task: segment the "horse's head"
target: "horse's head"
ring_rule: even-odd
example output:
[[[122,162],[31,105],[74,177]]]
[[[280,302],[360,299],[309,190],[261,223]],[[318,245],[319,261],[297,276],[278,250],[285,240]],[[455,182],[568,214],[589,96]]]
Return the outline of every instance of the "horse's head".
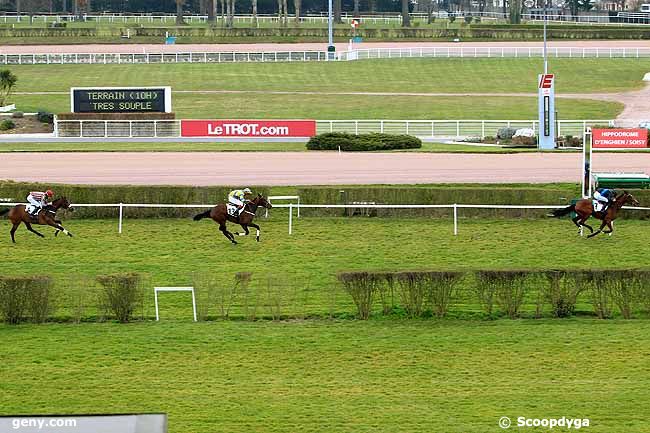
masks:
[[[639,206],[640,204],[636,198],[631,194],[626,191],[624,191],[621,197],[619,198],[623,200],[622,205],[629,204],[635,206]]]
[[[64,209],[72,211],[74,210],[70,201],[64,196],[54,200],[51,205],[57,210],[61,208]]]
[[[259,195],[254,199],[252,201],[254,204],[260,207],[263,207],[267,209],[271,209],[272,207],[271,203],[263,196],[261,194],[257,194]]]

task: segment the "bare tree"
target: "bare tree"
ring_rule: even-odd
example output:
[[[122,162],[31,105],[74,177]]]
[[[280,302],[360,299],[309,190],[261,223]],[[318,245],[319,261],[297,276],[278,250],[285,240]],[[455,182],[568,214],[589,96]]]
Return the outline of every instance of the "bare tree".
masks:
[[[360,0],[354,0],[354,7],[353,14],[354,12],[354,17],[359,17],[360,15],[359,8]]]
[[[287,0],[282,0],[283,6],[283,11],[284,17],[283,15],[283,20],[285,27],[288,23],[288,15]]]
[[[376,0],[368,0],[368,5],[369,11],[370,13],[374,13],[376,10]]]
[[[342,0],[334,0],[333,3],[333,19],[334,23],[341,24],[342,24]]]
[[[183,8],[185,1],[186,0],[175,0],[176,2],[176,25],[180,26],[181,25],[185,25],[185,22],[183,16]]]
[[[207,22],[210,24],[215,24],[216,20],[216,12],[215,8],[216,0],[206,0],[206,4],[205,4],[207,16]]]
[[[302,0],[293,0],[295,12],[295,21],[296,25],[299,25],[300,24],[300,20],[301,6]]]
[[[252,20],[252,24],[254,27],[258,27],[259,23],[258,22],[258,18],[257,14],[258,10],[257,11],[258,5],[258,4],[257,0],[252,0],[252,13],[253,15]]]
[[[409,0],[401,0],[402,10],[402,27],[410,27],[411,23],[409,11]]]

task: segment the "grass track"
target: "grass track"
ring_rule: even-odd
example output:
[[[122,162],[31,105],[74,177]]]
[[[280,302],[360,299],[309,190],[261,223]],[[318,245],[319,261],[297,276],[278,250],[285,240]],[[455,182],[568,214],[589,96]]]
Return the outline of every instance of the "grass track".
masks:
[[[69,87],[94,86],[119,86],[170,85],[175,90],[238,90],[339,92],[343,91],[372,92],[404,92],[535,93],[537,76],[543,66],[542,59],[523,59],[501,58],[477,59],[439,58],[435,59],[401,59],[342,62],[249,63],[221,64],[103,65],[25,65],[8,67],[18,76],[17,92],[51,91],[69,91]],[[616,92],[643,88],[642,76],[650,69],[650,59],[550,59],[549,68],[557,75],[556,93]]]
[[[197,324],[170,322],[129,325],[101,324],[0,327],[3,344],[0,404],[2,414],[31,413],[74,413],[167,412],[172,433],[234,432],[479,432],[500,431],[496,424],[501,416],[538,418],[559,417],[590,419],[590,432],[647,432],[648,377],[647,349],[650,345],[650,321],[557,320],[480,322],[391,320],[364,322],[266,322],[248,323],[218,322]]]
[[[318,119],[457,119],[481,119],[490,120],[519,119],[528,120],[536,118],[536,97],[481,97],[397,96],[306,95],[238,94],[174,94],[172,106],[179,118],[219,118],[288,119],[295,118]],[[559,119],[614,119],[623,109],[622,104],[603,101],[557,98],[556,104]],[[24,112],[35,112],[43,110],[54,112],[69,112],[69,97],[62,95],[17,95],[11,98]]]

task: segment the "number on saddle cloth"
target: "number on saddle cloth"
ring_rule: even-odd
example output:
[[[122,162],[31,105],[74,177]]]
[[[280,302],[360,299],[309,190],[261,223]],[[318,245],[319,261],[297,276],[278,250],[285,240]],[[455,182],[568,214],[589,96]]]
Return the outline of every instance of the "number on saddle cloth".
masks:
[[[237,217],[238,215],[237,210],[238,212],[238,208],[234,205],[229,203],[227,205],[227,212],[230,216]]]

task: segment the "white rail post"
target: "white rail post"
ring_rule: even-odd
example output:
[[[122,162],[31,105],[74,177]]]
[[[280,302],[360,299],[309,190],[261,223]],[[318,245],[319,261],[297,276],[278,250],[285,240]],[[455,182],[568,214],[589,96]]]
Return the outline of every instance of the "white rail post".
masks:
[[[289,203],[289,223],[288,234],[291,235],[292,235],[292,220],[293,208],[293,204],[291,203]]]
[[[453,205],[453,210],[454,228],[454,235],[455,237],[458,233],[457,220],[457,205],[455,202]]]
[[[300,218],[300,198],[298,195],[297,204],[297,218]]]
[[[121,203],[119,203],[119,213],[118,232],[120,234],[122,234],[123,214],[123,204]]]

